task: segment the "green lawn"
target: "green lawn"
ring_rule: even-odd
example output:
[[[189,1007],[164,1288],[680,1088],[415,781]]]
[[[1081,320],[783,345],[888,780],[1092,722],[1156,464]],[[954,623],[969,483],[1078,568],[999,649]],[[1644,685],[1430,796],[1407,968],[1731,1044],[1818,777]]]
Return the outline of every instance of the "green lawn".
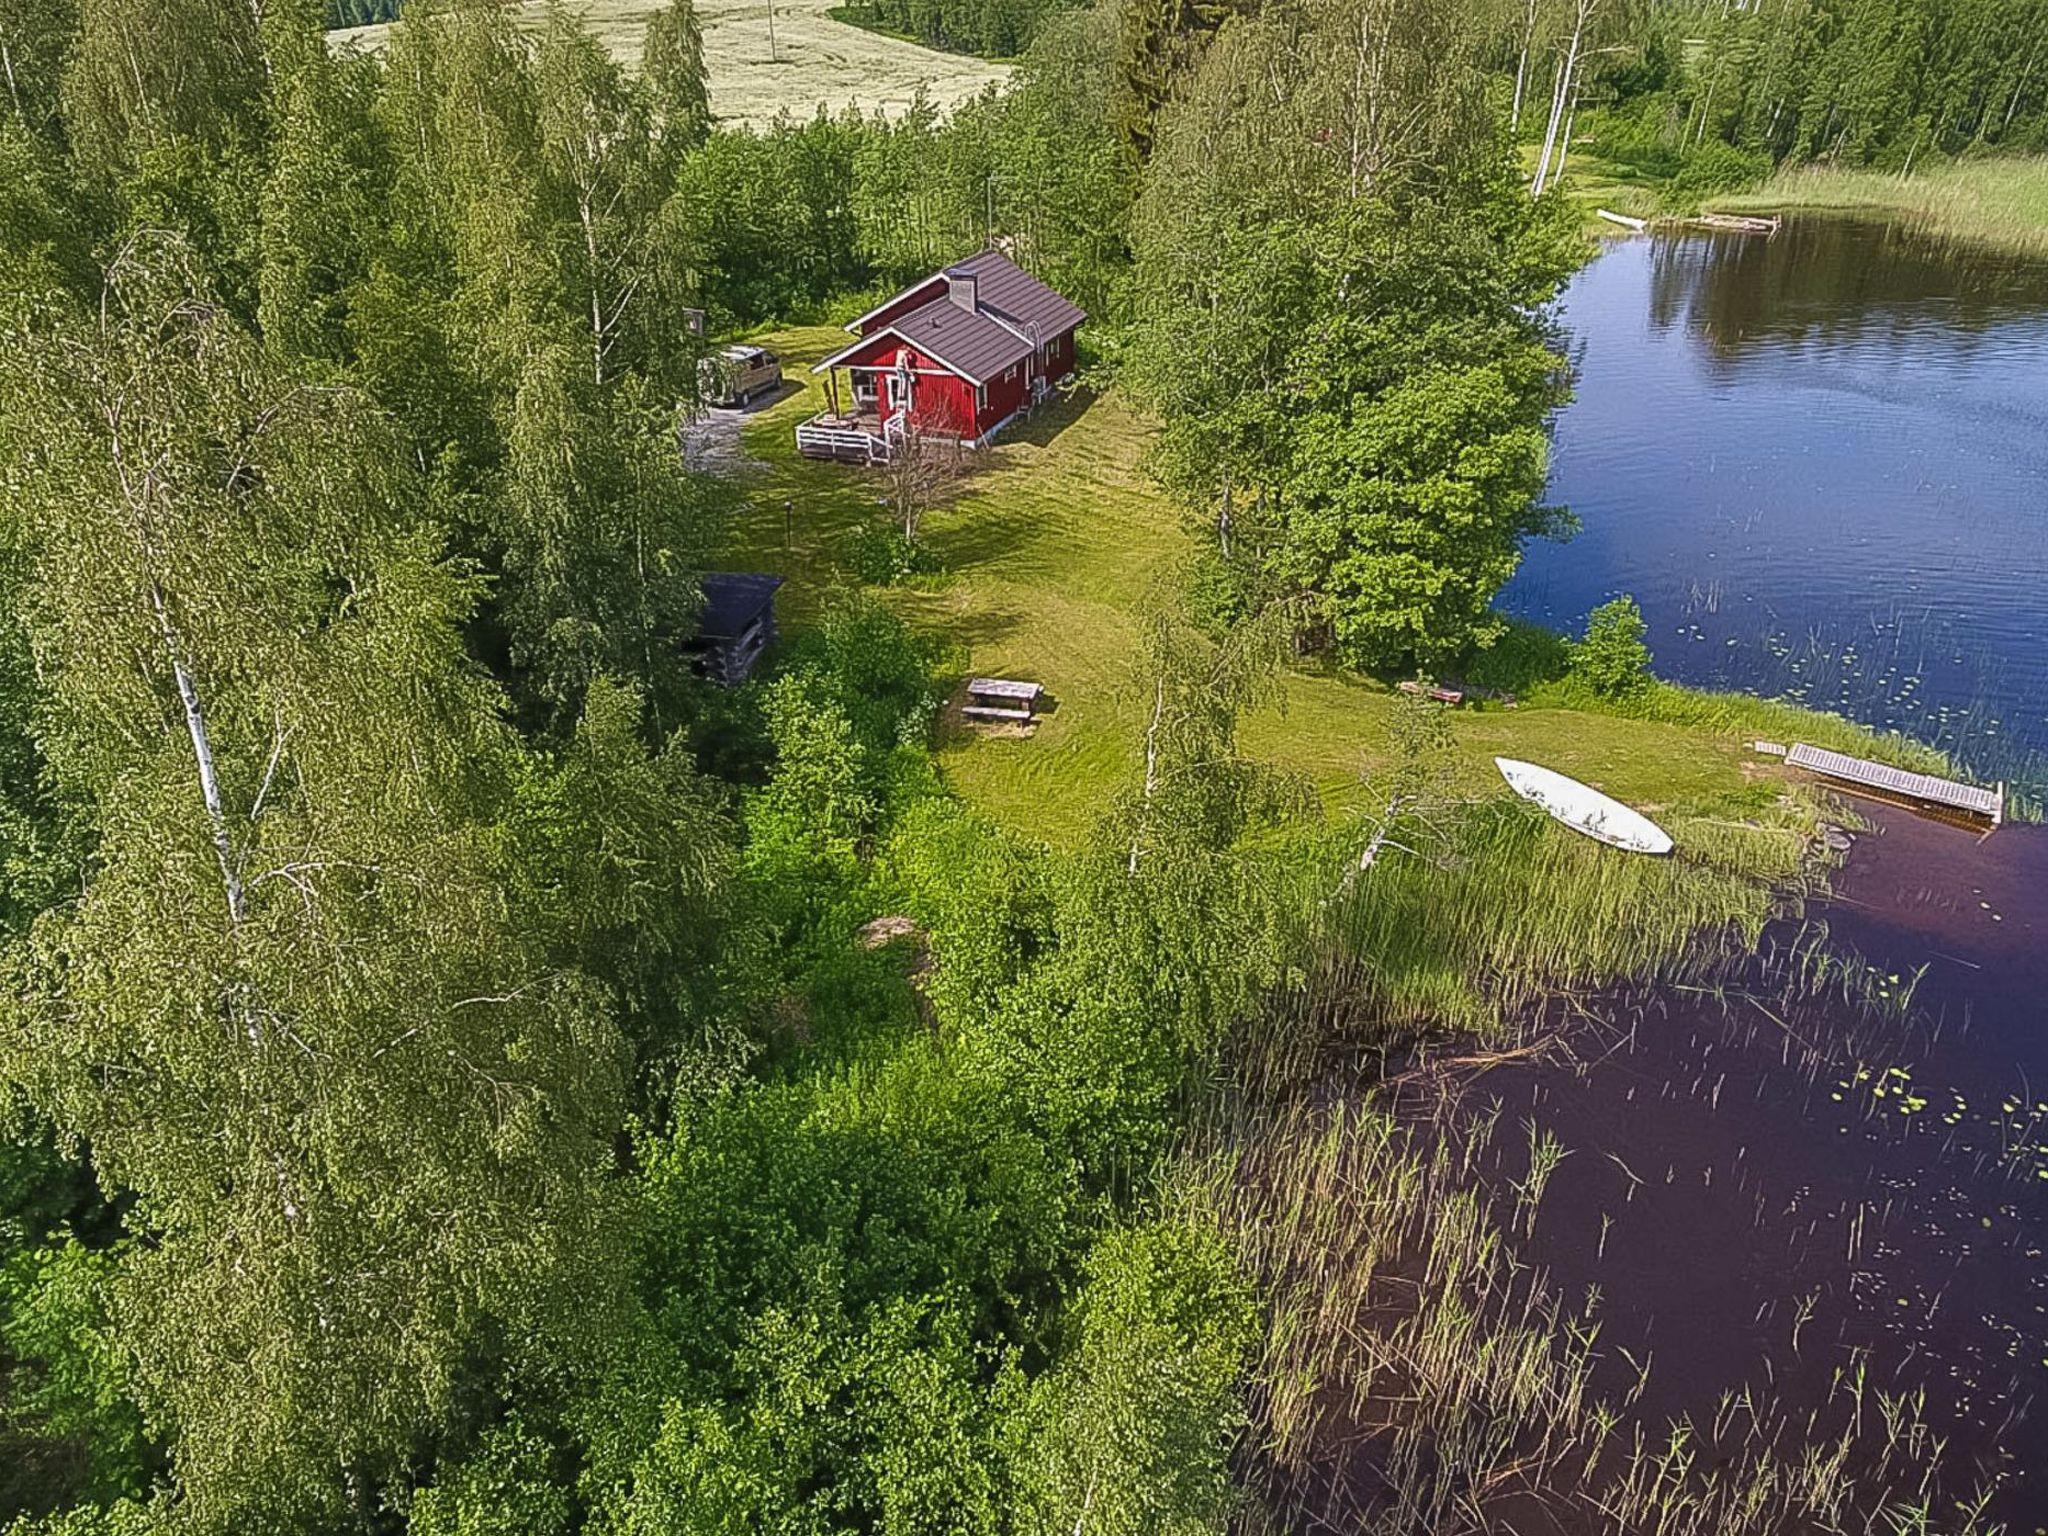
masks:
[[[1604,209],[1646,219],[1670,212],[1663,202],[1663,181],[1628,165],[1603,159],[1592,146],[1575,141],[1570,148],[1562,180],[1563,192],[1578,209],[1585,234],[1597,239],[1615,238],[1625,232],[1623,227],[1598,218],[1597,210]],[[1532,178],[1541,150],[1540,142],[1520,145],[1520,155],[1525,173]]]
[[[994,736],[950,723],[941,736],[939,759],[954,788],[1014,828],[1061,843],[1075,840],[1134,769],[1141,722],[1131,671],[1136,612],[1152,586],[1175,568],[1190,547],[1178,511],[1151,486],[1140,467],[1147,429],[1127,405],[1116,397],[1076,399],[1010,431],[951,503],[929,515],[925,533],[944,573],[886,597],[914,626],[946,645],[951,673],[1013,676],[1044,683],[1054,707],[1031,738]],[[1539,760],[1646,808],[1683,818],[1741,815],[1774,801],[1777,789],[1743,747],[1750,735],[1780,733],[1840,744],[1864,739],[1844,724],[1745,701],[1709,701],[1674,690],[1658,707],[1673,720],[1634,719],[1536,698],[1515,709],[1491,704],[1453,714],[1466,783],[1474,793],[1498,793],[1494,754]],[[784,625],[799,626],[816,613],[825,594],[852,581],[840,568],[851,535],[885,516],[872,472],[797,457],[792,427],[824,402],[807,366],[845,338],[826,326],[755,338],[775,347],[806,388],[749,419],[744,447],[763,467],[751,482],[730,565],[785,573]],[[1246,750],[1308,776],[1335,808],[1360,803],[1364,775],[1380,760],[1396,695],[1389,685],[1317,666],[1290,674],[1281,703],[1245,722]]]

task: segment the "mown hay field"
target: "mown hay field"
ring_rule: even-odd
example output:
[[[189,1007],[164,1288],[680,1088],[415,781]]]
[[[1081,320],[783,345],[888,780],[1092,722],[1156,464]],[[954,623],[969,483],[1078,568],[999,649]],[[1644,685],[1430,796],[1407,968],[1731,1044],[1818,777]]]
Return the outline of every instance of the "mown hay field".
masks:
[[[835,0],[773,0],[773,49],[769,29],[771,0],[698,0],[697,11],[704,33],[711,102],[715,115],[726,124],[765,127],[782,111],[805,118],[821,106],[834,113],[850,104],[865,112],[902,113],[921,90],[943,110],[1009,78],[1010,66],[922,47],[833,20],[827,13]],[[647,20],[661,0],[591,0],[567,7],[621,60],[637,68]],[[391,27],[378,25],[329,33],[330,43],[376,51],[383,47]],[[545,23],[546,4],[528,0],[515,10],[522,24],[537,30]]]

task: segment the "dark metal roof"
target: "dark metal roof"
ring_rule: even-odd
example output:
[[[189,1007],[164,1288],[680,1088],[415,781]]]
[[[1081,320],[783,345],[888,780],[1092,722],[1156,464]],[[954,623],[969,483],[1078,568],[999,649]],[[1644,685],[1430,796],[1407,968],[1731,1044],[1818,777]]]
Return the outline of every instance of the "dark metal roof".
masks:
[[[862,338],[864,342],[889,331],[980,385],[1088,318],[1080,308],[996,251],[983,251],[911,286],[849,326],[853,330],[939,279],[971,275],[975,280],[975,310],[970,312],[947,292],[901,315],[882,328]],[[859,342],[817,365],[812,372],[822,371],[858,351]]]
[[[1031,335],[1035,343],[1041,346],[1088,318],[1083,310],[998,252],[989,249],[947,268],[946,273],[975,276],[977,307]]]
[[[988,315],[968,311],[949,296],[938,299],[894,320],[890,327],[907,342],[978,384],[989,381],[1007,367],[1030,355],[1032,343]]]
[[[704,602],[699,628],[702,635],[710,639],[729,639],[737,636],[769,606],[785,578],[777,575],[748,573],[709,573],[702,578],[701,586]]]

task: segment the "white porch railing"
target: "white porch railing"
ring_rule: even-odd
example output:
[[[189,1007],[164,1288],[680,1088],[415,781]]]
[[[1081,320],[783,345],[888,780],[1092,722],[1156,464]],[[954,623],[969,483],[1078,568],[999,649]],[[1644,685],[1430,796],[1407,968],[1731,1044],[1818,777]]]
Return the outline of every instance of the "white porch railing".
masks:
[[[887,463],[907,436],[905,413],[899,410],[880,422],[878,431],[872,430],[857,418],[839,417],[825,411],[798,425],[795,430],[799,452],[805,456],[868,464]]]

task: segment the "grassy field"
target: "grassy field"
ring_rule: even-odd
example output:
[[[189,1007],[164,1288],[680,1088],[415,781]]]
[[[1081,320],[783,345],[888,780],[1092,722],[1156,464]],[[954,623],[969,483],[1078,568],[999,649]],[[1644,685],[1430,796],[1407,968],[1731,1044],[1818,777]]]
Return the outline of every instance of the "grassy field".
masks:
[[[822,106],[834,112],[849,104],[896,113],[906,109],[920,89],[939,107],[948,107],[1008,78],[1009,66],[893,39],[831,18],[832,0],[772,0],[774,47],[770,47],[770,0],[698,0],[697,14],[703,27],[712,109],[725,124],[764,127],[782,110],[803,118]],[[647,18],[659,8],[659,0],[573,0],[569,7],[616,56],[637,68]],[[330,33],[331,42],[375,51],[383,46],[390,27],[380,25]],[[546,5],[539,0],[526,0],[516,8],[522,24],[538,29],[545,21]]]
[[[2048,157],[2009,157],[1940,165],[1904,178],[1889,172],[1806,167],[1784,171],[1753,192],[1710,200],[1710,207],[1732,211],[1790,211],[1799,209],[1873,212],[1904,217],[1941,234],[1987,243],[2025,254],[2048,255]]]
[[[1141,717],[1132,667],[1139,607],[1191,549],[1180,517],[1140,469],[1147,429],[1118,397],[1079,399],[1045,410],[1001,439],[955,499],[928,516],[925,533],[944,573],[887,594],[909,622],[947,647],[951,673],[1014,676],[1043,683],[1054,707],[1028,740],[949,725],[938,749],[945,773],[958,790],[1017,829],[1061,843],[1075,839],[1136,768]],[[1498,793],[1493,754],[1539,759],[1655,812],[1715,818],[1770,804],[1780,788],[1744,746],[1756,734],[1850,744],[1863,734],[1844,724],[1751,701],[1660,690],[1639,718],[1579,707],[1551,688],[1512,708],[1489,704],[1454,715],[1462,777],[1473,793]],[[798,458],[792,427],[823,404],[822,388],[804,370],[845,336],[823,326],[766,336],[804,387],[749,418],[743,441],[756,469],[730,565],[785,573],[784,623],[799,627],[834,587],[846,587],[850,540],[886,516],[871,472]],[[1308,666],[1287,677],[1280,703],[1245,722],[1246,749],[1306,776],[1334,808],[1364,803],[1367,775],[1381,762],[1396,694],[1386,683]]]

